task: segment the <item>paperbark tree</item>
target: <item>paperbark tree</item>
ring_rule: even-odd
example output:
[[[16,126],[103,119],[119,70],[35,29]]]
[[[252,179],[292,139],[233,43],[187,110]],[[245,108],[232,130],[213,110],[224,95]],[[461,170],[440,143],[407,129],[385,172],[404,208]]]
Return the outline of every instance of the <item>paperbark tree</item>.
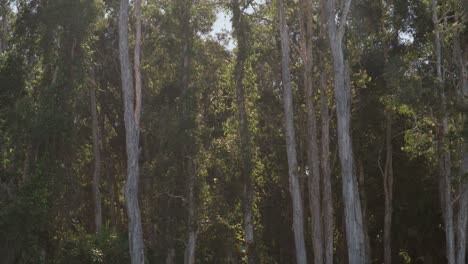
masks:
[[[323,263],[324,247],[322,213],[321,204],[320,157],[317,139],[317,132],[316,109],[314,100],[315,90],[314,92],[313,81],[312,36],[313,23],[312,10],[312,2],[309,0],[300,0],[301,12],[301,52],[303,64],[305,97],[307,117],[307,135],[308,140],[307,153],[308,175],[308,195],[312,226],[312,242],[314,259],[314,263]]]
[[[434,26],[434,37],[436,64],[436,71],[437,89],[440,95],[440,110],[438,140],[437,144],[439,164],[439,191],[445,230],[446,246],[446,256],[448,264],[455,264],[455,249],[454,226],[451,187],[451,157],[450,152],[446,149],[449,130],[449,117],[447,111],[447,102],[444,84],[444,80],[442,70],[442,46],[439,27],[439,19],[437,9],[437,0],[431,0],[432,12],[432,18]]]
[[[337,113],[338,145],[342,176],[342,183],[345,221],[349,263],[351,264],[366,263],[367,259],[365,245],[364,229],[362,215],[357,179],[353,169],[353,155],[350,124],[351,118],[351,89],[349,79],[349,69],[346,65],[343,52],[343,39],[345,31],[347,17],[350,9],[351,0],[344,0],[341,10],[341,14],[338,26],[335,20],[337,16],[335,12],[335,0],[329,0],[327,5],[328,21],[328,33],[333,61],[336,108]]]
[[[119,52],[121,73],[121,77],[124,105],[124,115],[126,138],[127,166],[127,176],[125,186],[125,198],[128,220],[128,227],[130,254],[132,264],[143,264],[145,259],[144,254],[144,245],[141,219],[141,215],[138,198],[139,166],[138,162],[139,158],[139,134],[141,107],[141,86],[140,63],[141,25],[141,0],[135,0],[134,6],[135,10],[136,26],[136,34],[134,55],[135,85],[133,85],[133,79],[129,57],[128,38],[128,0],[121,0],[120,5],[119,28]]]
[[[283,0],[278,0],[279,18],[279,27],[281,43],[281,54],[282,60],[281,65],[282,71],[283,93],[283,101],[285,120],[285,135],[289,173],[289,187],[292,201],[293,217],[293,228],[295,244],[296,259],[296,263],[301,264],[307,263],[307,259],[304,236],[303,202],[299,182],[297,167],[298,168],[296,152],[296,147],[294,123],[293,102],[289,63],[290,50],[289,43],[289,36],[286,25],[286,18],[284,4]]]
[[[243,11],[247,6],[241,6],[240,0],[234,0],[231,2],[233,15],[232,24],[237,42],[237,55],[234,76],[236,84],[236,101],[238,110],[239,132],[241,143],[242,171],[243,189],[243,209],[244,231],[244,239],[248,249],[248,263],[251,264],[255,263],[255,257],[253,245],[254,241],[253,204],[252,168],[252,154],[250,142],[249,127],[249,122],[245,105],[244,76],[245,68],[245,61],[247,57],[246,31],[247,23],[244,18]]]

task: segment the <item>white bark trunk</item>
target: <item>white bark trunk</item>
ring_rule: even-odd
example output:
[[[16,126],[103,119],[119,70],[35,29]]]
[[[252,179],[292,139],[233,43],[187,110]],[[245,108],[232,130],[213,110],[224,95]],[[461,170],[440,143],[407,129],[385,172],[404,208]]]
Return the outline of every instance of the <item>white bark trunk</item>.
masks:
[[[139,157],[139,120],[141,108],[141,103],[137,103],[141,98],[141,83],[136,82],[135,89],[134,88],[129,56],[128,39],[128,0],[120,0],[120,6],[119,29],[119,49],[124,107],[124,116],[126,136],[127,168],[127,177],[125,185],[125,198],[128,220],[128,227],[131,264],[144,264],[144,245],[140,211],[138,197],[139,167],[138,161]],[[136,80],[138,80],[140,71],[139,66],[139,52],[140,40],[137,33],[135,49],[135,66]],[[137,32],[141,30],[139,30],[141,16],[139,15],[140,0],[136,0],[135,4]],[[139,108],[135,108],[135,96],[137,100],[136,104]]]
[[[338,142],[339,154],[341,164],[344,211],[349,264],[361,264],[367,261],[365,246],[364,228],[358,186],[356,176],[353,169],[353,155],[350,124],[351,118],[351,89],[349,81],[349,70],[345,65],[342,45],[345,26],[351,3],[351,0],[346,0],[342,11],[339,27],[335,22],[335,0],[329,0],[327,9],[328,13],[328,26],[329,38],[333,60],[335,92],[336,107],[337,115]]]
[[[289,60],[290,53],[289,40],[286,24],[286,18],[283,0],[278,1],[279,7],[280,33],[281,42],[282,58],[283,99],[285,120],[285,133],[287,150],[287,154],[289,170],[289,184],[292,201],[293,215],[293,229],[295,242],[296,258],[296,263],[301,264],[307,263],[307,258],[304,238],[303,205],[298,176],[297,167],[296,147],[295,136],[294,122],[293,105],[292,90],[290,77]]]

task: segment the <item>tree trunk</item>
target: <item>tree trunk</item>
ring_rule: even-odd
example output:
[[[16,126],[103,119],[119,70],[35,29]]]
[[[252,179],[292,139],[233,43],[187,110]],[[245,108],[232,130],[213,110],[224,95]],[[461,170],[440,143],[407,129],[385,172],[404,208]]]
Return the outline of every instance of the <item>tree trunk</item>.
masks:
[[[358,176],[358,180],[360,188],[360,196],[362,207],[363,226],[367,226],[368,213],[367,206],[367,195],[365,189],[365,172],[363,163],[362,159],[358,159],[357,164]],[[371,253],[370,246],[370,239],[368,233],[366,229],[364,229],[364,233],[365,245],[367,261],[370,262],[370,257]]]
[[[196,189],[196,173],[193,160],[194,154],[194,146],[192,142],[194,142],[192,128],[191,126],[185,130],[186,144],[182,147],[182,152],[184,163],[183,169],[184,173],[187,177],[187,201],[188,217],[187,221],[188,229],[186,246],[184,256],[184,264],[195,264],[195,258],[198,227],[197,216]],[[181,22],[183,26],[183,37],[184,41],[183,52],[182,79],[182,118],[183,122],[193,123],[193,110],[191,104],[190,87],[190,73],[192,65],[192,47],[191,16],[192,0],[186,0],[181,7],[183,11],[181,18]]]
[[[434,26],[436,65],[438,87],[440,91],[441,103],[441,116],[439,122],[441,126],[438,138],[438,147],[439,169],[440,176],[439,181],[439,189],[442,211],[444,222],[446,242],[446,255],[448,264],[455,264],[455,250],[454,225],[451,188],[451,157],[450,152],[446,150],[447,142],[447,137],[449,130],[449,119],[447,111],[446,99],[443,74],[442,73],[442,67],[441,42],[438,22],[439,20],[437,12],[437,0],[431,0],[432,10],[432,18]]]
[[[294,122],[293,103],[289,64],[290,49],[289,44],[289,38],[286,25],[286,18],[283,0],[279,0],[279,9],[280,31],[282,58],[282,62],[283,98],[285,121],[285,133],[289,171],[289,186],[291,195],[293,212],[293,227],[295,243],[296,257],[296,263],[301,264],[307,263],[307,258],[304,238],[303,205],[300,189],[297,168],[296,148]]]
[[[301,53],[304,66],[304,82],[307,117],[307,129],[308,143],[307,150],[308,178],[309,204],[311,216],[312,228],[312,241],[314,257],[314,263],[323,263],[324,247],[322,213],[321,205],[320,170],[320,157],[317,139],[317,129],[316,114],[314,98],[315,92],[313,86],[313,82],[312,37],[313,22],[312,13],[312,4],[310,0],[301,0],[301,27],[302,37],[301,39],[302,53]]]
[[[97,107],[96,96],[96,89],[94,85],[91,85],[90,93],[91,105],[92,126],[93,140],[94,165],[93,178],[92,186],[93,186],[94,205],[95,219],[95,232],[98,233],[101,231],[102,223],[102,211],[100,187],[100,165],[101,161],[100,148],[99,142],[100,142],[99,136]]]
[[[393,170],[392,157],[393,153],[392,148],[392,110],[388,109],[386,112],[386,159],[385,170],[383,175],[384,187],[385,204],[384,223],[384,264],[392,264],[391,241],[392,214],[393,212]]]
[[[126,136],[127,168],[127,177],[125,185],[125,198],[128,220],[128,227],[130,254],[132,264],[144,264],[144,247],[140,208],[139,209],[138,192],[139,170],[139,127],[141,107],[141,91],[140,62],[141,24],[141,0],[135,0],[136,28],[135,53],[135,90],[134,90],[132,73],[129,56],[128,39],[128,0],[120,0],[120,6],[119,29],[119,49],[124,107],[124,116]]]
[[[253,199],[252,172],[252,157],[250,141],[248,116],[245,105],[245,96],[243,78],[244,80],[244,67],[247,54],[246,35],[245,28],[247,25],[243,16],[239,0],[233,0],[232,4],[233,20],[232,20],[234,31],[237,41],[237,56],[234,75],[236,86],[236,90],[239,126],[239,131],[241,142],[242,169],[243,189],[243,209],[244,231],[244,237],[247,248],[248,263],[251,264],[255,263],[255,257],[253,245],[254,241]]]
[[[468,138],[465,137],[462,152],[462,171],[462,181],[459,188],[459,193],[458,210],[455,234],[456,241],[456,263],[458,264],[465,263],[466,259],[467,228],[468,208],[468,179],[466,178],[468,173]],[[461,42],[459,33],[458,31],[455,38],[454,53],[455,57],[461,79],[461,83],[459,93],[460,98],[468,96],[468,72],[466,66],[466,60],[468,51],[466,49],[467,45],[465,45],[465,51],[463,52],[460,45]],[[462,119],[462,129],[461,134],[467,128],[466,124],[467,120],[466,114],[463,112]]]
[[[335,20],[335,0],[330,0],[327,7],[328,15],[328,25],[329,39],[333,61],[335,94],[337,117],[338,141],[339,155],[341,164],[345,222],[346,226],[346,234],[348,250],[349,264],[361,264],[367,261],[365,246],[364,228],[358,186],[356,176],[353,169],[353,152],[352,148],[350,123],[351,119],[351,89],[349,79],[349,69],[345,65],[343,50],[342,45],[346,21],[352,0],[346,0],[341,15],[340,23],[338,29]]]
[[[320,160],[323,187],[322,190],[322,205],[323,217],[324,239],[324,246],[325,264],[333,264],[334,236],[334,215],[332,189],[332,183],[330,163],[330,116],[328,90],[328,86],[327,82],[328,78],[325,61],[326,57],[325,55],[327,50],[325,45],[322,45],[319,55],[320,83],[321,113],[320,111],[321,131],[321,162]],[[325,43],[327,38],[327,30],[326,25],[327,21],[326,12],[326,2],[322,0],[320,4],[319,37],[321,45]]]
[[[323,187],[322,194],[323,192],[322,206],[323,216],[324,234],[325,264],[333,264],[334,234],[334,212],[333,205],[332,182],[329,158],[330,160],[330,139],[329,135],[330,131],[330,117],[328,104],[327,87],[327,76],[325,72],[325,67],[321,67],[322,72],[320,73],[321,91],[321,167]]]

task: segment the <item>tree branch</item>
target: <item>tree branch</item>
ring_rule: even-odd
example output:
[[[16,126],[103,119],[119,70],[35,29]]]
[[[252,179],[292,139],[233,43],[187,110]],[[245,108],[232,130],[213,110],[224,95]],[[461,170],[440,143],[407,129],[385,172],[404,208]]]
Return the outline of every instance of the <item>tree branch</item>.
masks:
[[[350,9],[351,4],[352,0],[345,0],[344,6],[342,9],[342,14],[338,31],[338,41],[340,41],[341,42],[344,35],[345,30],[345,26]]]

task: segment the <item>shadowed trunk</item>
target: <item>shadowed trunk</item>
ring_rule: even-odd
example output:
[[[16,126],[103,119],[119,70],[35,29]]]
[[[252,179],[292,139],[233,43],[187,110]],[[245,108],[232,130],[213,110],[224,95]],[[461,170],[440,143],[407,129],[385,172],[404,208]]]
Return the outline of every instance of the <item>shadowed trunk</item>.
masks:
[[[386,115],[386,159],[385,168],[383,176],[384,188],[385,203],[384,224],[384,264],[392,264],[391,241],[392,215],[393,211],[393,162],[392,157],[393,153],[392,148],[392,110],[387,108]]]
[[[462,168],[461,172],[462,182],[460,183],[459,190],[458,210],[457,219],[455,230],[456,246],[455,244],[456,256],[456,264],[466,263],[466,254],[468,210],[468,178],[466,178],[468,173],[468,139],[465,135],[464,140],[465,142],[462,148]],[[454,53],[460,76],[461,76],[461,81],[459,91],[459,96],[466,98],[468,95],[468,72],[467,68],[468,54],[468,44],[465,44],[463,52],[460,43],[464,43],[460,36],[460,32],[457,32],[454,42]],[[462,134],[467,128],[467,120],[466,113],[463,113],[462,118]],[[457,21],[459,18],[457,14]]]
[[[90,93],[91,105],[92,126],[93,140],[94,165],[93,176],[93,181],[92,183],[94,200],[95,226],[95,232],[98,233],[101,231],[102,223],[102,214],[101,193],[99,188],[100,184],[100,168],[101,158],[100,151],[99,127],[97,110],[96,93],[96,89],[94,85],[91,85]]]
[[[141,22],[141,0],[136,0],[134,4],[135,9],[136,21],[135,56],[135,88],[134,86],[129,56],[128,39],[128,0],[120,0],[120,6],[119,29],[119,49],[124,107],[124,115],[126,138],[127,166],[127,177],[125,185],[125,198],[128,220],[128,230],[130,255],[132,264],[143,264],[145,259],[144,254],[144,247],[140,207],[139,208],[138,193],[139,171],[139,127],[141,107],[141,88],[140,65]]]
[[[308,140],[307,153],[308,175],[308,194],[312,226],[312,242],[314,259],[314,263],[323,263],[324,247],[322,213],[321,205],[320,170],[320,157],[317,139],[317,129],[316,114],[314,98],[315,93],[313,83],[312,36],[313,23],[312,12],[312,2],[309,0],[301,0],[300,4],[302,9],[301,16],[301,44],[304,75],[304,81],[305,97],[307,117],[307,136]]]
[[[289,169],[289,185],[292,203],[293,215],[293,227],[296,255],[296,263],[301,264],[307,263],[307,258],[304,238],[303,205],[299,183],[297,168],[296,146],[294,125],[293,102],[289,63],[290,50],[289,43],[289,37],[286,25],[286,17],[283,0],[279,0],[279,18],[280,22],[279,26],[281,42],[281,49],[282,61],[281,65],[282,71],[283,93],[283,98],[285,121],[285,136],[287,152],[287,156]]]
[[[333,264],[334,238],[334,213],[333,204],[332,183],[330,163],[330,120],[331,120],[329,107],[328,86],[327,80],[328,80],[326,65],[326,59],[327,45],[325,45],[327,38],[327,33],[326,22],[327,24],[326,4],[325,0],[321,0],[320,4],[319,25],[319,37],[322,49],[319,55],[320,87],[321,109],[320,115],[321,127],[321,162],[320,160],[323,187],[322,190],[322,202],[324,242],[324,248],[325,264]]]
[[[451,157],[450,152],[445,149],[448,143],[447,136],[449,132],[449,119],[447,111],[447,106],[443,75],[442,72],[442,56],[441,52],[442,46],[440,35],[438,22],[439,20],[437,12],[437,0],[431,0],[432,12],[432,18],[434,26],[435,46],[437,87],[440,94],[441,112],[440,110],[439,124],[440,128],[438,134],[438,144],[437,142],[439,165],[439,191],[443,217],[445,230],[446,246],[446,255],[448,264],[455,264],[455,250],[454,225],[452,201],[451,186]]]
[[[238,111],[239,131],[241,142],[242,167],[243,191],[243,209],[244,231],[244,237],[246,245],[249,250],[247,251],[249,264],[255,263],[255,257],[253,245],[254,241],[253,204],[252,168],[252,156],[250,143],[249,126],[248,118],[245,103],[244,80],[245,62],[247,56],[246,31],[247,24],[243,16],[239,0],[233,0],[232,4],[233,20],[232,20],[235,36],[237,40],[237,55],[234,76],[236,84],[236,100]]]

